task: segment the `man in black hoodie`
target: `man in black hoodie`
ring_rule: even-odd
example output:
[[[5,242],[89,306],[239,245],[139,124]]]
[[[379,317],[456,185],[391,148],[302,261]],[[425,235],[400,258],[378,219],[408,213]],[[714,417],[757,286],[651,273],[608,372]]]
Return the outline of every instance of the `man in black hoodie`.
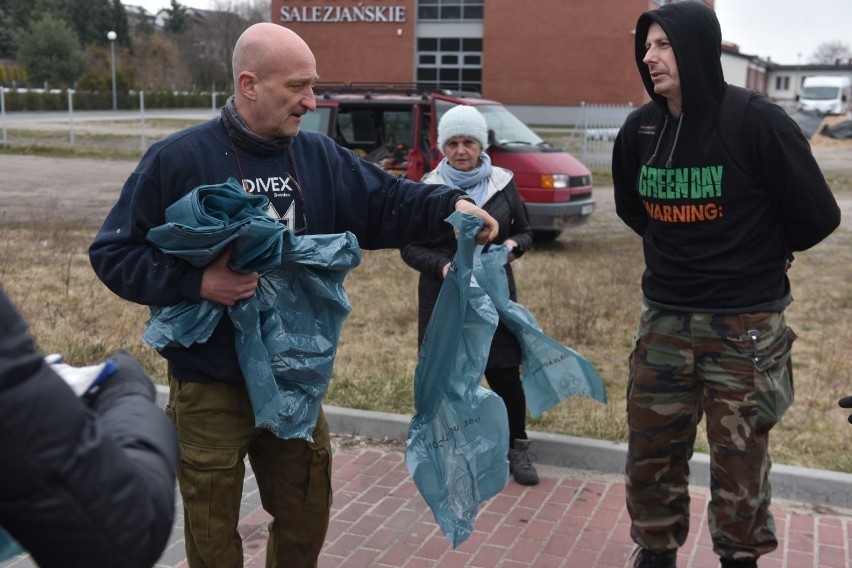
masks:
[[[632,519],[631,536],[639,546],[634,560],[637,567],[676,567],[676,553],[687,537],[689,520],[688,467],[699,420],[706,415],[711,464],[711,494],[709,521],[714,548],[724,567],[757,566],[757,558],[778,546],[770,508],[768,434],[793,401],[790,350],[796,334],[785,325],[784,310],[792,300],[787,271],[793,252],[808,249],[829,235],[840,223],[840,211],[800,129],[781,108],[760,95],[750,97],[741,125],[734,128],[743,135],[744,157],[732,152],[720,130],[719,116],[726,89],[721,66],[721,30],[713,9],[697,1],[670,3],[640,16],[636,28],[635,58],[651,102],[630,114],[618,135],[612,156],[616,212],[642,238],[646,265],[642,280],[644,306],[630,361],[627,410],[630,433],[626,472],[627,506]]]

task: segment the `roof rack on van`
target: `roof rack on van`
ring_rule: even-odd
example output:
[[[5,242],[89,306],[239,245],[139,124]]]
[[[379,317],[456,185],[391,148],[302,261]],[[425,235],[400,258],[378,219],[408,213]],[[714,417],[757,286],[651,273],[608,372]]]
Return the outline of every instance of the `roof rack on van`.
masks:
[[[391,82],[354,82],[350,83],[340,82],[321,82],[314,85],[314,90],[317,95],[328,97],[333,94],[366,92],[368,99],[370,94],[377,93],[391,93],[411,95],[425,95],[433,93],[438,93],[448,96],[481,98],[480,92],[444,89],[437,85],[428,85],[417,83]]]

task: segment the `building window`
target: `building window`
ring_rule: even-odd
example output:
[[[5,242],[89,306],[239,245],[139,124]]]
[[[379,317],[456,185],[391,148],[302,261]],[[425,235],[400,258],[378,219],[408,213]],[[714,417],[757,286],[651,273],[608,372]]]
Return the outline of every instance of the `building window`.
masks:
[[[785,91],[789,90],[790,86],[790,76],[776,76],[775,81],[775,89],[778,91]]]
[[[484,0],[418,0],[417,9],[417,16],[420,21],[429,20],[476,20],[481,21],[483,18],[483,8]]]
[[[417,38],[417,83],[423,87],[481,92],[482,74],[482,38]]]

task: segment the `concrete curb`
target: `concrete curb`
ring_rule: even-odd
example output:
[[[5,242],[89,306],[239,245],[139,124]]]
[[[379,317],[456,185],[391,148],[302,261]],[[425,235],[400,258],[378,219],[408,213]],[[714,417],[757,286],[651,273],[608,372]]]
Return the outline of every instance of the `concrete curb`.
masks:
[[[528,432],[538,464],[611,474],[623,475],[627,444],[611,442],[538,432]],[[773,498],[847,509],[852,509],[852,474],[774,464],[770,474]],[[379,439],[406,440],[411,416],[381,412],[359,410],[325,405],[324,411],[333,433]],[[709,488],[709,454],[695,453],[691,461],[691,483]],[[168,387],[158,385],[157,403],[163,408],[168,398]]]

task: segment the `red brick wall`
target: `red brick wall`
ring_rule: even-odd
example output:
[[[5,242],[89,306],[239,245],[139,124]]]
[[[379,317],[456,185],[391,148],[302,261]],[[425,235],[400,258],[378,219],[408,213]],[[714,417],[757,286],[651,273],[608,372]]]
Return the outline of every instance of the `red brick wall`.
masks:
[[[537,0],[533,2],[518,2],[514,0],[488,0],[485,5],[483,92],[486,96],[508,104],[531,104],[576,105],[585,102],[620,104],[630,102],[641,103],[644,92],[634,60],[632,31],[639,15],[648,8],[648,0]]]
[[[310,46],[317,60],[317,68],[321,81],[363,82],[412,82],[414,78],[414,42],[415,0],[295,0],[271,0],[272,22],[286,26],[300,35]],[[286,6],[288,14],[292,14],[292,8],[335,7],[350,8],[361,6],[388,8],[406,8],[406,23],[387,22],[375,23],[358,22],[324,23],[282,21],[281,8]]]
[[[634,27],[639,14],[658,5],[650,0],[488,0],[484,4],[483,95],[508,104],[575,105],[585,102],[610,104],[642,103],[648,100],[634,62]],[[272,21],[291,28],[304,38],[315,53],[322,81],[363,82],[414,82],[416,0],[271,0]],[[358,6],[405,8],[407,22],[345,23],[283,22],[282,7],[291,15],[294,8],[352,8]],[[711,7],[714,0],[705,0]]]

